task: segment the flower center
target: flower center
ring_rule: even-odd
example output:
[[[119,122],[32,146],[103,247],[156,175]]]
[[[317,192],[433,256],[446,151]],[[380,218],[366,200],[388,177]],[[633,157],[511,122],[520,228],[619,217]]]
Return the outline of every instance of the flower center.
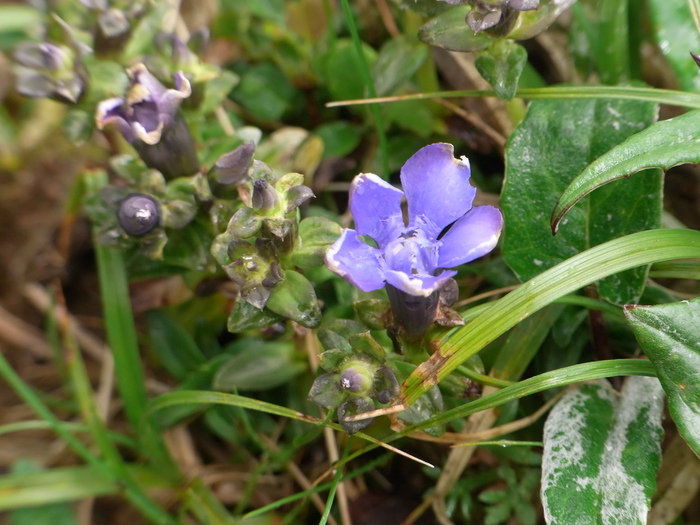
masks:
[[[433,275],[436,269],[436,265],[433,244],[426,239],[424,235],[419,229],[410,228],[403,231],[396,240],[390,242],[385,249],[384,256],[387,266],[390,270],[399,271],[409,275]]]

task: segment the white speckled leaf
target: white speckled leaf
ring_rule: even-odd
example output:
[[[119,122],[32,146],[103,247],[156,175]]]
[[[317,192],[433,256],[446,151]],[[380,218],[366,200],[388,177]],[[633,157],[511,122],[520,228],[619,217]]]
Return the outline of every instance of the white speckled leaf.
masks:
[[[664,397],[660,382],[655,378],[629,377],[621,394],[613,390],[607,381],[585,383],[567,393],[551,411],[544,428],[544,450],[541,494],[547,523],[551,525],[644,525],[656,485],[655,479],[661,456],[660,444],[663,434],[661,423]]]

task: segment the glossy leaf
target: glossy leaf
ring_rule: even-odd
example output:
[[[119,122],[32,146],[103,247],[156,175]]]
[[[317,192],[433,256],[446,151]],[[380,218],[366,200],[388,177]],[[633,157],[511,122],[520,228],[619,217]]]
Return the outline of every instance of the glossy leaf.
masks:
[[[295,321],[304,326],[311,328],[317,327],[321,319],[321,312],[313,286],[304,276],[297,272],[289,270],[285,272],[285,279],[274,287],[271,295],[266,304],[267,309],[279,315]]]
[[[660,443],[662,438],[663,391],[658,380],[654,378],[629,377],[621,394],[615,392],[607,381],[583,384],[567,393],[551,411],[544,428],[544,451],[542,469],[542,499],[547,523],[564,525],[598,523],[602,525],[646,525],[646,518],[656,486],[655,478],[661,457]]]
[[[700,299],[655,306],[629,306],[625,308],[625,316],[630,323],[637,339],[656,370],[659,379],[669,398],[669,410],[681,434],[696,454],[700,455],[700,381],[697,374],[700,369],[700,344],[698,340],[698,328],[700,324]]]
[[[648,7],[655,38],[660,50],[666,57],[677,76],[681,88],[686,91],[700,92],[700,76],[697,66],[688,52],[692,51],[697,53],[700,48],[700,37],[690,9],[688,0],[649,0]]]
[[[270,325],[281,320],[282,318],[266,309],[261,310],[244,300],[238,300],[231,312],[227,324],[227,329],[233,333],[262,328]]]
[[[299,232],[300,242],[296,249],[291,253],[290,257],[293,264],[303,269],[309,269],[314,267],[323,265],[326,251],[330,246],[340,235],[342,228],[336,223],[324,217],[318,216],[312,216],[302,220],[299,225]]]
[[[624,142],[598,158],[588,166],[568,185],[558,201],[552,215],[552,230],[556,232],[560,225],[564,216],[580,200],[595,189],[619,178],[653,167],[667,169],[684,163],[700,163],[700,111],[692,111],[678,117],[658,122],[630,137]],[[646,171],[643,176],[649,176]]]
[[[614,145],[653,122],[656,112],[654,104],[631,101],[594,100],[573,100],[564,105],[556,101],[542,101],[532,102],[524,120],[510,137],[506,153],[506,179],[501,202],[507,226],[503,248],[505,260],[522,280],[527,280],[578,252],[624,234],[659,227],[661,211],[661,173],[657,172],[636,180],[620,182],[603,193],[593,194],[586,207],[578,207],[567,216],[565,228],[555,237],[551,235],[548,210],[553,208],[561,192],[580,171]],[[620,304],[636,301],[643,290],[646,268],[611,277],[600,285],[600,295],[609,301]]]

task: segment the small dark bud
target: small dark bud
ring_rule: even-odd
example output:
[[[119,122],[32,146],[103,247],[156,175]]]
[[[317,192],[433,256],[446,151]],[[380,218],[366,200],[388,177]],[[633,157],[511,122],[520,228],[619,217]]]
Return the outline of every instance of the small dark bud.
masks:
[[[217,196],[230,190],[235,191],[235,185],[241,182],[247,174],[255,151],[255,143],[251,141],[239,146],[230,152],[220,157],[210,171],[208,176],[212,190]],[[229,185],[229,189],[224,187]],[[224,194],[220,197],[224,198]]]
[[[287,193],[287,213],[297,208],[309,199],[315,196],[310,188],[304,185],[301,185],[290,188]]]
[[[124,199],[121,203],[117,214],[119,223],[126,233],[132,236],[142,236],[154,229],[159,224],[160,216],[157,203],[152,197],[141,194],[131,194]]]
[[[380,403],[385,404],[393,400],[400,392],[400,386],[395,374],[389,367],[384,366],[379,367],[375,375],[374,383],[374,387],[377,392],[376,398]]]
[[[268,273],[264,280],[262,281],[262,285],[267,288],[272,288],[284,279],[284,276],[278,264],[274,262],[270,264],[270,267]]]
[[[253,209],[262,210],[271,210],[278,202],[279,198],[275,189],[269,185],[266,179],[259,179],[254,182],[253,187],[252,199],[251,203]]]

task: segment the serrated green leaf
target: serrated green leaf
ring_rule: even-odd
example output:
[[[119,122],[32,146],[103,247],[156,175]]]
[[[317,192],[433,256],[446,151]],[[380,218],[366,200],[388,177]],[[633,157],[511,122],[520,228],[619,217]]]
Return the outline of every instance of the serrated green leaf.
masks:
[[[674,118],[655,123],[642,131],[630,137],[618,146],[598,158],[583,170],[566,188],[557,202],[552,215],[552,228],[555,232],[563,222],[562,218],[567,214],[576,203],[595,189],[619,178],[654,167],[666,169],[682,164],[700,162],[700,113],[696,110]],[[643,176],[648,177],[650,172],[644,171]]]
[[[233,72],[228,70],[223,70],[218,76],[207,83],[204,98],[201,109],[202,113],[206,114],[214,110],[221,105],[231,91],[240,81],[240,77]]]
[[[629,377],[620,395],[605,381],[583,384],[567,393],[551,411],[544,428],[544,452],[542,470],[542,498],[547,524],[579,525],[597,524],[606,525],[644,525],[656,485],[655,479],[661,456],[660,444],[662,437],[663,391],[658,380],[654,378]]]
[[[669,410],[681,434],[696,454],[700,455],[700,382],[697,377],[700,366],[700,340],[698,336],[698,328],[700,324],[700,298],[689,301],[653,306],[629,306],[625,308],[625,315],[631,326],[638,341],[654,366],[660,381],[669,398]]]
[[[551,99],[532,102],[525,118],[509,139],[506,154],[506,179],[501,201],[507,226],[504,241],[504,258],[523,281],[529,279],[580,251],[628,233],[659,227],[661,211],[661,172],[629,181],[621,181],[606,192],[592,195],[587,206],[571,210],[559,235],[553,237],[550,230],[548,209],[553,209],[559,194],[581,170],[616,144],[652,123],[657,112],[654,104],[631,101],[607,100],[571,100],[565,105]],[[641,268],[607,278],[600,286],[600,295],[612,302],[623,303],[635,302],[643,290],[646,268]]]
[[[289,81],[280,68],[270,62],[263,62],[252,66],[241,75],[240,81],[232,92],[230,96],[258,118],[274,121],[281,119],[284,114],[300,102],[300,93]]]

